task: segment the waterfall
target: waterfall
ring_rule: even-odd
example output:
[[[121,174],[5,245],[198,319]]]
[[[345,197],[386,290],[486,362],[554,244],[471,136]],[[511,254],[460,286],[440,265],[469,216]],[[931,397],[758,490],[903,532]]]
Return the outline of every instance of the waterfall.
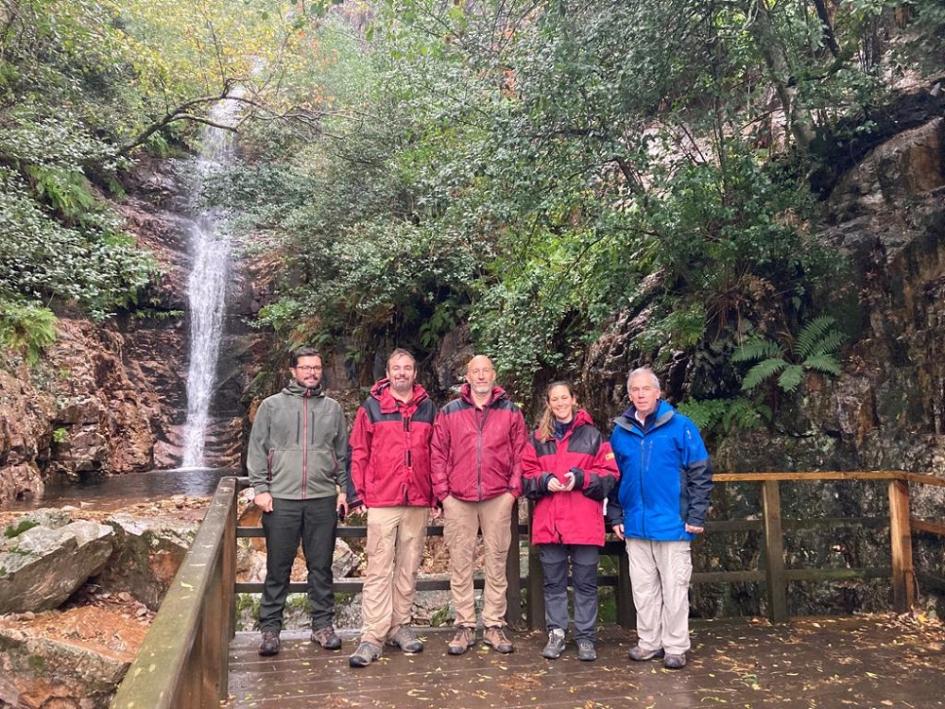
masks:
[[[223,224],[223,215],[217,211],[195,206],[195,217],[190,227],[190,239],[193,264],[188,283],[190,326],[190,345],[187,384],[187,416],[184,435],[183,468],[204,466],[204,450],[210,408],[216,383],[217,363],[224,322],[226,289],[229,267],[229,245]],[[233,136],[231,131],[207,125],[203,128],[200,153],[195,162],[193,194],[199,197],[206,179],[230,162],[233,152]],[[215,105],[209,117],[216,124],[231,125],[238,109],[237,102],[224,100]]]

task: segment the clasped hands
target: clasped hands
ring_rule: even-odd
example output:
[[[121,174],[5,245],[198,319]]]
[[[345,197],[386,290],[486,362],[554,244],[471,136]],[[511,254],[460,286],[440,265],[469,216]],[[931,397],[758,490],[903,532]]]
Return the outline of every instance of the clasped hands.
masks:
[[[567,484],[561,483],[552,473],[552,476],[548,483],[547,487],[549,492],[565,492],[573,490],[575,483],[575,474],[571,471],[566,472]]]

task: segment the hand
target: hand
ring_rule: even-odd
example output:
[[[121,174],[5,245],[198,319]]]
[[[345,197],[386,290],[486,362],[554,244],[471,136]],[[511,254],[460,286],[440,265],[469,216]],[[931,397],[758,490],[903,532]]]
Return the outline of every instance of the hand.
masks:
[[[576,480],[575,476],[573,472],[569,470],[566,474],[566,478],[568,479],[568,483],[564,490],[565,491],[569,491],[573,490],[575,486]]]
[[[440,506],[436,505],[431,507],[430,518],[432,522],[438,519],[442,516],[443,512]]]
[[[618,539],[623,540],[625,539],[624,532],[624,524],[613,524],[613,530]]]
[[[265,513],[273,512],[273,499],[270,493],[266,492],[256,494],[253,500],[254,504],[261,509]]]
[[[566,486],[559,482],[557,478],[553,477],[548,481],[548,491],[555,493],[560,492],[568,490]]]
[[[336,508],[340,518],[344,519],[348,515],[349,511],[349,506],[347,500],[347,494],[343,492],[338,494],[337,499]]]
[[[700,526],[696,526],[685,523],[685,532],[693,534],[702,534],[704,531],[704,527]]]

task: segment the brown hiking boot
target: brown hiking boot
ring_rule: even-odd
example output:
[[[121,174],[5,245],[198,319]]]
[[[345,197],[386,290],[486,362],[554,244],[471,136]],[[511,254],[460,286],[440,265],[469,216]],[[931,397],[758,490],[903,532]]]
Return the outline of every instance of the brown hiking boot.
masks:
[[[393,647],[398,647],[404,652],[409,654],[421,652],[423,649],[423,644],[417,637],[415,632],[411,628],[404,626],[400,626],[395,633],[388,637],[387,644]]]
[[[459,655],[463,654],[470,648],[474,646],[476,642],[475,629],[462,626],[458,626],[453,637],[448,644],[448,653],[451,655]]]
[[[262,640],[258,650],[259,656],[273,656],[279,653],[280,649],[280,633],[277,631],[262,631]]]
[[[311,641],[320,645],[323,649],[332,650],[336,650],[341,648],[341,641],[331,625],[318,628],[313,630],[311,636]]]
[[[513,645],[507,634],[504,627],[499,626],[495,627],[489,627],[484,630],[483,639],[484,644],[490,646],[496,651],[502,653],[509,653],[513,652]]]

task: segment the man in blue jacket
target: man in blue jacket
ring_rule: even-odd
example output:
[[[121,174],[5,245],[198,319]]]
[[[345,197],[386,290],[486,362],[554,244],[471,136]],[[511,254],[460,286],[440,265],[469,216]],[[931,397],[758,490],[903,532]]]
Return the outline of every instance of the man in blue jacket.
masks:
[[[628,378],[628,390],[631,406],[616,419],[611,444],[620,472],[620,484],[608,503],[608,518],[617,537],[626,540],[632,589],[637,615],[638,644],[628,652],[631,660],[644,661],[662,657],[666,669],[684,668],[690,644],[688,626],[688,590],[692,569],[690,543],[694,536],[703,532],[712,483],[708,452],[694,423],[660,398],[660,383],[649,367],[632,370]]]

